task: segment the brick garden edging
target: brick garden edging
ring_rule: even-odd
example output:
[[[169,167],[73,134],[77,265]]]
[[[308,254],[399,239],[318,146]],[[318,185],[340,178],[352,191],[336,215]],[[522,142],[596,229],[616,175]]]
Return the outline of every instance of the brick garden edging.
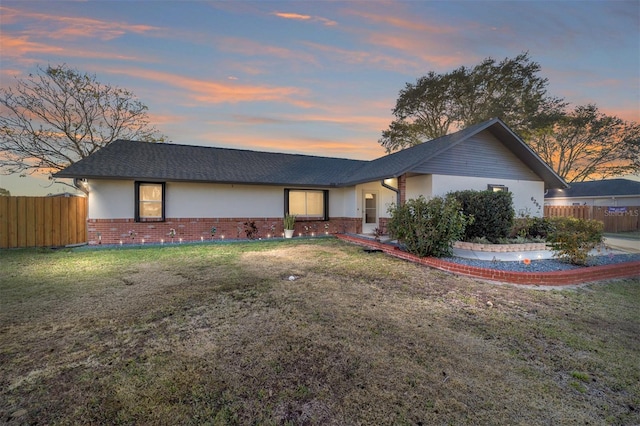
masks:
[[[444,271],[475,278],[522,285],[559,286],[573,285],[609,279],[633,277],[640,277],[640,261],[621,263],[610,265],[588,267],[564,271],[542,272],[523,272],[505,271],[471,266],[449,262],[431,257],[421,258],[417,256],[403,251],[394,246],[351,235],[339,234],[335,236],[342,240],[380,250],[389,255]]]

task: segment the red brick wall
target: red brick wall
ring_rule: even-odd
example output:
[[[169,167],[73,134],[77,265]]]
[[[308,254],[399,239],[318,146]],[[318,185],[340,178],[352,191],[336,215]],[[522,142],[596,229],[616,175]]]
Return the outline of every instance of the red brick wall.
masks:
[[[402,176],[398,177],[398,189],[400,193],[400,203],[401,205],[405,203],[406,199],[406,174],[402,175]]]
[[[141,243],[143,239],[145,243],[171,242],[170,229],[175,229],[176,234],[172,241],[188,242],[206,240],[211,240],[210,230],[214,225],[217,229],[214,239],[246,239],[244,222],[254,221],[257,228],[259,238],[282,237],[283,231],[283,218],[170,218],[163,222],[136,222],[132,219],[88,219],[88,244],[119,244],[122,240],[122,244]],[[362,220],[358,218],[333,218],[328,221],[296,221],[295,236],[306,235],[316,235],[344,233],[360,233],[362,229]],[[130,238],[129,231],[134,231],[135,238]]]

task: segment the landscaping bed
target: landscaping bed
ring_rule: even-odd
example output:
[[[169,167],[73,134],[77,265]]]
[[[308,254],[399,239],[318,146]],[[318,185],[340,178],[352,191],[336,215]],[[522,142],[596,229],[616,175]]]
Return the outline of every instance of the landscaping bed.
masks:
[[[597,266],[601,266],[632,262],[640,262],[640,253],[632,254],[607,254],[591,256],[588,260],[586,266],[575,265],[558,259],[528,259],[524,253],[521,261],[480,260],[457,257],[446,257],[440,259],[449,262],[482,268],[493,269],[504,271],[525,272],[546,272],[576,270]]]

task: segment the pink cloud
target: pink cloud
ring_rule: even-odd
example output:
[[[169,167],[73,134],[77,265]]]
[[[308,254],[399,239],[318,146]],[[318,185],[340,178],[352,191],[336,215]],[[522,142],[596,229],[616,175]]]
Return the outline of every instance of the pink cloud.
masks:
[[[185,93],[186,97],[199,103],[210,104],[269,101],[288,103],[303,107],[308,107],[309,103],[301,98],[307,94],[305,90],[294,87],[239,84],[233,81],[218,82],[191,78],[180,75],[136,68],[125,69],[121,68],[112,68],[104,71],[115,74],[122,74],[151,81],[155,81],[166,85],[176,87]]]
[[[474,58],[467,53],[451,49],[451,40],[455,39],[460,36],[462,32],[460,28],[446,24],[429,22],[428,20],[414,18],[401,10],[402,3],[376,3],[377,7],[347,10],[344,13],[359,17],[369,23],[358,30],[363,40],[374,46],[392,50],[394,59],[402,55],[409,59],[405,62],[411,62],[411,69],[423,70],[425,63],[432,67],[446,69],[458,66],[462,63]],[[388,7],[393,7],[393,13],[389,12]]]
[[[310,20],[312,16],[308,15],[303,15],[295,13],[275,12],[273,12],[272,15],[277,16],[281,18],[287,19],[302,20]]]
[[[58,54],[62,52],[63,48],[36,42],[29,41],[28,37],[13,37],[9,35],[3,34],[0,38],[0,45],[2,49],[2,55],[8,57],[13,57],[18,58],[30,53],[35,53]]]
[[[310,114],[286,114],[271,116],[255,116],[236,114],[232,115],[233,121],[241,125],[287,124],[305,124],[318,123],[340,125],[345,127],[358,128],[377,131],[387,127],[391,121],[391,117],[387,117],[368,115],[362,115],[352,112],[358,108],[350,110],[346,108],[341,111],[337,111],[332,108],[327,108],[331,112],[323,114],[322,113]],[[230,124],[226,121],[221,121],[216,124]]]
[[[312,55],[302,53],[285,48],[273,46],[247,39],[235,37],[225,37],[217,40],[217,46],[222,50],[235,53],[239,53],[248,56],[265,56],[278,58],[288,60],[296,60],[311,63],[317,62]]]
[[[12,22],[16,22],[26,20],[34,20],[43,23],[37,27],[33,26],[23,32],[31,36],[44,37],[51,39],[59,39],[98,38],[104,40],[108,40],[116,38],[128,33],[134,33],[139,34],[160,31],[161,28],[147,25],[131,24],[123,22],[111,21],[79,17],[71,17],[27,11],[4,7],[0,7],[0,12],[5,20]]]
[[[455,27],[447,25],[441,25],[430,24],[422,20],[417,20],[409,18],[402,18],[397,13],[397,9],[394,14],[384,11],[377,13],[370,10],[359,9],[357,10],[353,9],[346,12],[351,15],[357,16],[371,22],[387,25],[395,28],[434,35],[454,34],[460,31]]]
[[[73,48],[72,49],[60,46],[31,41],[26,36],[16,37],[4,34],[0,38],[0,45],[3,56],[15,59],[20,59],[33,54],[57,55],[59,56],[89,58],[129,60],[138,60],[141,58],[134,56],[129,56],[119,53],[103,52]],[[26,60],[26,62],[37,62],[34,60]]]
[[[280,12],[272,12],[271,14],[280,18],[287,19],[305,21],[315,22],[319,22],[326,26],[336,26],[338,22],[325,18],[316,16],[306,15],[296,13]]]
[[[397,55],[386,55],[370,51],[354,50],[350,50],[328,45],[310,42],[304,42],[304,45],[317,50],[323,53],[337,58],[336,60],[343,63],[358,64],[375,64],[388,69],[410,68],[418,66],[415,62],[409,59],[404,59]]]
[[[369,139],[358,139],[354,138],[347,141],[338,141],[322,138],[304,137],[297,137],[293,135],[284,135],[274,136],[262,135],[258,136],[246,134],[228,133],[217,133],[213,136],[205,136],[207,145],[222,147],[226,146],[240,149],[259,150],[263,151],[296,153],[310,155],[341,157],[365,160],[372,159],[384,155],[384,149],[373,141]]]

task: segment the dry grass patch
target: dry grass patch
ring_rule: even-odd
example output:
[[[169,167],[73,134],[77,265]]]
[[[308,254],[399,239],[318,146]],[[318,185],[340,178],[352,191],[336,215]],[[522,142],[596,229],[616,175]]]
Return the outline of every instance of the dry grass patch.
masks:
[[[331,239],[95,251],[4,251],[0,253],[0,422],[64,424],[458,424],[640,424],[640,375],[637,362],[640,355],[640,280],[608,282],[572,290],[540,291],[484,283],[424,268]]]

